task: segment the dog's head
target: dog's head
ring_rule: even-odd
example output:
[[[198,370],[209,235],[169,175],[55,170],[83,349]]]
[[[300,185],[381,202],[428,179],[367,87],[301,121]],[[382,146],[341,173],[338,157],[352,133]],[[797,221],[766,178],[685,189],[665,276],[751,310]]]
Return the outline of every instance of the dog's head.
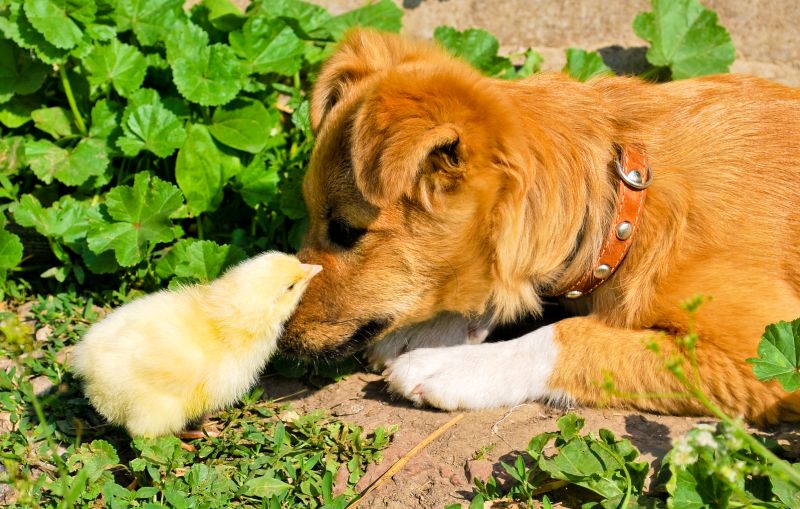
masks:
[[[519,169],[530,166],[520,125],[515,112],[493,81],[435,46],[362,29],[351,33],[323,68],[312,95],[311,118],[317,140],[303,188],[311,222],[299,255],[303,262],[323,265],[324,271],[312,281],[282,339],[282,347],[307,356],[330,355],[352,350],[394,329],[430,318],[442,311],[481,313],[488,304],[509,316],[523,305],[535,308],[538,301],[530,279],[515,274],[531,273],[513,265],[527,262],[525,216],[530,173]]]

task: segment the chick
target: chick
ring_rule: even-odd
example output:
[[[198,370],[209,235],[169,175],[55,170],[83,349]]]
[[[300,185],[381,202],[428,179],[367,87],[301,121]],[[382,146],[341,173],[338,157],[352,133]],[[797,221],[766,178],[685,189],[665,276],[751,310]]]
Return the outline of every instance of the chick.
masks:
[[[132,435],[156,436],[178,432],[190,421],[235,402],[253,385],[260,370],[274,350],[283,325],[298,303],[310,279],[321,270],[320,266],[303,264],[293,256],[270,251],[233,268],[212,283],[156,293],[136,300],[115,310],[90,329],[74,350],[73,369],[85,381],[85,392],[95,408],[111,422],[125,426]]]

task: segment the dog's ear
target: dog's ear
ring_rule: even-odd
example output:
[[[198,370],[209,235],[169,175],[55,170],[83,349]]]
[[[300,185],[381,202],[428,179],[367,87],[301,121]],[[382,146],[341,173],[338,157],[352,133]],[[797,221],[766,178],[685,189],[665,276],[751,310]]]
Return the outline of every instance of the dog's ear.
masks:
[[[464,148],[462,144],[459,127],[455,124],[426,125],[414,119],[405,122],[401,121],[388,131],[375,131],[372,123],[357,125],[355,132],[360,141],[352,145],[352,163],[356,184],[366,200],[378,206],[387,206],[403,196],[411,194],[416,184],[423,178],[429,185],[425,188],[434,190],[451,189],[458,184],[464,174]]]
[[[318,132],[327,115],[348,93],[357,84],[376,73],[394,68],[403,63],[422,59],[428,55],[440,53],[439,49],[430,44],[405,39],[393,34],[384,33],[369,29],[357,28],[348,32],[333,54],[323,66],[312,91],[310,110],[311,123],[314,133]]]

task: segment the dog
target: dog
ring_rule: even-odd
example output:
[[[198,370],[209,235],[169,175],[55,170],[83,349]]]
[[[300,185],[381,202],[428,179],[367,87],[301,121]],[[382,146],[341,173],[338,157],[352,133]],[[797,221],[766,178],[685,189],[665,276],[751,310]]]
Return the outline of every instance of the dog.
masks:
[[[321,69],[311,97],[311,121],[317,140],[302,188],[311,220],[299,257],[306,263],[321,264],[325,270],[313,280],[280,340],[283,348],[311,358],[332,357],[373,343],[372,363],[388,365],[389,388],[410,399],[444,409],[478,409],[538,400],[587,405],[608,404],[659,413],[698,415],[708,412],[691,398],[632,398],[609,395],[600,382],[611,372],[618,394],[681,392],[682,386],[664,367],[664,356],[686,356],[676,339],[692,328],[700,337],[695,348],[702,388],[724,410],[761,424],[797,418],[800,402],[775,384],[756,381],[749,364],[766,324],[800,317],[800,91],[750,76],[718,75],[655,85],[634,77],[601,77],[582,84],[562,74],[543,73],[515,81],[491,79],[433,44],[367,30],[351,32]],[[491,326],[541,311],[544,298],[566,296],[582,300],[589,314],[567,318],[506,342],[479,343]],[[698,293],[711,297],[691,320],[680,303]],[[646,343],[660,337],[661,356],[654,354]],[[612,251],[616,259],[598,265]]]

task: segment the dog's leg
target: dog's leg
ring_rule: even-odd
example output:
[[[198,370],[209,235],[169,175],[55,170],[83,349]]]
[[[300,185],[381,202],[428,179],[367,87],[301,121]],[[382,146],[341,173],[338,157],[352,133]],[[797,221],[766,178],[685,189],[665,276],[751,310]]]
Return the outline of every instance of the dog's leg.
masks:
[[[660,335],[661,353],[667,356],[679,354],[672,337],[652,330],[634,330],[611,327],[592,317],[577,317],[564,320],[515,339],[503,342],[460,346],[444,349],[419,349],[400,356],[391,366],[387,380],[392,390],[418,403],[425,403],[444,409],[475,409],[517,404],[531,400],[547,400],[553,402],[574,402],[590,405],[606,404],[662,413],[703,414],[705,409],[690,398],[662,397],[611,397],[600,387],[607,373],[612,374],[618,392],[632,394],[666,395],[683,391],[683,387],[664,366],[664,359],[647,348],[646,343]],[[704,376],[702,387],[721,407],[735,415],[740,414],[755,422],[774,421],[782,414],[789,414],[800,406],[775,384],[765,384],[756,380],[745,360],[749,355],[716,346],[712,339],[701,337],[696,349],[699,367]],[[692,373],[687,362],[686,373]]]
[[[445,312],[438,315],[431,320],[417,324],[392,332],[378,342],[370,346],[366,353],[368,361],[373,369],[380,370],[404,353],[419,348],[449,347],[458,345],[482,343],[491,331],[489,313],[479,317],[471,318],[459,314]]]

